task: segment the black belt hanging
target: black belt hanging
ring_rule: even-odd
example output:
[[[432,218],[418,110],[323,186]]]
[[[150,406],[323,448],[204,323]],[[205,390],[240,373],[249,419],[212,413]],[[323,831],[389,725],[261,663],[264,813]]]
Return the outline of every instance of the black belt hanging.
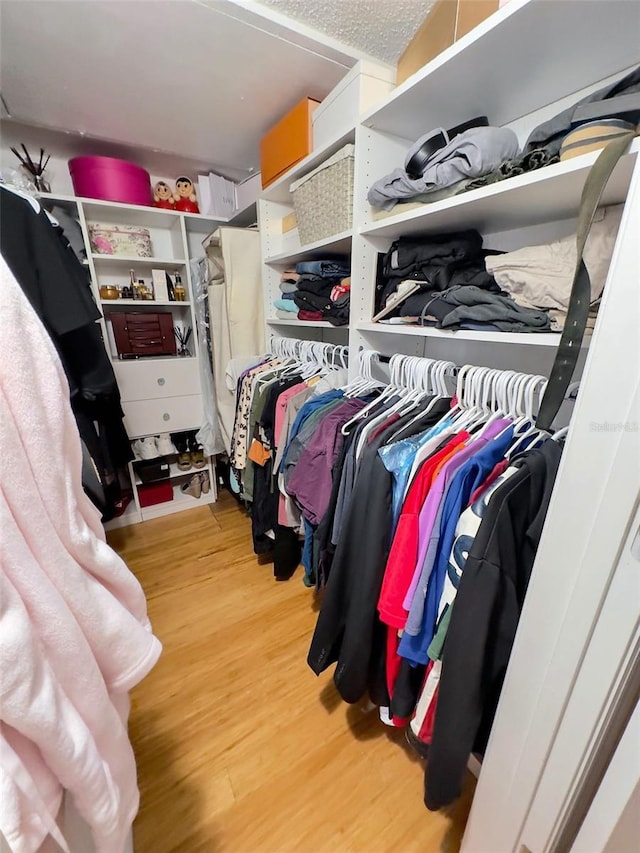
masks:
[[[542,400],[536,422],[538,429],[549,431],[563,401],[576,366],[588,318],[591,298],[591,283],[583,258],[584,249],[601,197],[615,166],[636,134],[631,131],[613,140],[602,150],[590,171],[584,185],[579,209],[576,240],[577,244],[577,258],[567,315],[561,338],[545,393]]]

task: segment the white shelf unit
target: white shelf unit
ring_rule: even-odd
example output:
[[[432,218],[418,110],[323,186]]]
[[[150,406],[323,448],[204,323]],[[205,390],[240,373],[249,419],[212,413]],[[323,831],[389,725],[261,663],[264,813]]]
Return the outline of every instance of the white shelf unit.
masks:
[[[173,496],[171,500],[149,506],[140,506],[139,510],[142,522],[196,507],[210,504],[215,502],[217,498],[217,492],[215,474],[215,468],[208,459],[206,466],[200,469],[192,468],[183,472],[178,468],[176,463],[171,463],[169,479],[171,483]],[[181,491],[181,486],[195,475],[205,472],[209,474],[210,491],[206,494],[201,494],[200,498],[196,498]],[[143,485],[136,473],[131,464],[132,477],[136,490],[136,503],[140,504],[137,493],[138,488]]]
[[[266,330],[266,340],[281,334],[280,328],[295,328],[297,337],[309,340],[319,340],[339,344],[347,344],[348,326],[334,326],[327,321],[302,321],[292,312],[292,318],[282,319],[274,317],[274,301],[282,296],[279,286],[281,273],[301,261],[331,258],[350,259],[353,235],[352,228],[305,245],[300,245],[298,228],[282,233],[282,218],[293,212],[293,200],[289,188],[291,182],[317,166],[347,143],[355,141],[355,127],[338,135],[328,144],[313,153],[295,166],[284,176],[265,189],[258,203],[258,218],[261,238],[262,256],[262,273]]]
[[[498,344],[523,345],[530,346],[557,347],[560,341],[561,334],[552,332],[546,333],[525,333],[491,332],[467,330],[446,330],[430,327],[423,327],[411,325],[376,323],[369,323],[363,322],[356,325],[356,331],[415,336],[454,341],[477,341]],[[581,347],[588,348],[591,336],[586,333]]]
[[[522,145],[533,128],[640,64],[640,4],[623,0],[511,0],[497,12],[430,62],[358,119],[353,132],[337,134],[332,144],[315,152],[264,192],[260,204],[266,313],[268,319],[279,265],[310,257],[317,247],[300,246],[297,237],[279,234],[280,219],[292,210],[288,187],[348,141],[355,141],[355,175],[351,267],[350,352],[372,348],[388,355],[399,352],[550,375],[560,335],[467,332],[372,323],[378,257],[399,237],[478,228],[487,248],[510,250],[574,234],[582,187],[597,154],[589,154],[431,204],[398,206],[390,216],[375,216],[366,200],[370,184],[402,164],[407,150],[420,136],[437,127],[449,128],[478,115],[487,115],[491,124],[512,127]],[[611,471],[618,471],[622,483],[629,460],[629,438],[635,437],[635,473],[640,459],[636,432],[640,411],[637,281],[640,267],[640,142],[635,140],[616,168],[603,197],[604,205],[622,203],[625,208],[595,329],[583,342],[575,378],[581,381],[577,402],[563,406],[574,412],[490,742],[482,767],[462,850],[554,849],[553,828],[542,838],[540,814],[545,813],[544,829],[561,827],[569,802],[564,788],[545,775],[547,760],[622,547],[632,523],[621,487],[609,481]],[[310,336],[292,321],[267,319],[268,334],[276,329],[290,337]],[[585,746],[597,744],[607,719],[597,707]],[[545,780],[546,810],[533,811],[541,780]],[[607,679],[616,677],[618,659],[607,661]],[[590,681],[598,685],[602,672],[595,670]],[[598,428],[606,420],[611,431]],[[349,240],[346,233],[332,239]]]
[[[90,254],[94,264],[112,264],[127,265],[131,266],[135,265],[154,266],[164,268],[173,268],[177,266],[184,266],[186,262],[183,258],[159,258],[119,255],[112,255],[94,253]]]
[[[133,306],[137,308],[150,308],[159,306],[178,307],[187,307],[191,305],[190,301],[185,301],[179,302],[168,300],[146,300],[124,299],[121,298],[112,300],[104,299],[100,300],[101,305],[108,307],[117,307],[122,305],[129,306]]]
[[[334,329],[338,330],[348,328],[346,327],[335,326],[328,321],[322,321],[318,320],[306,321],[295,318],[290,319],[280,318],[267,318],[267,324],[274,326],[290,326],[302,328],[319,328]]]
[[[168,477],[160,479],[168,479],[189,478],[194,474],[204,471],[209,471],[209,467],[205,466],[199,469],[192,466],[186,470],[181,470],[178,466],[177,462],[171,462],[169,466],[169,473]],[[142,485],[143,482],[137,473],[135,475],[135,481],[136,485]]]
[[[174,513],[215,503],[217,496],[215,490],[215,483],[213,483],[211,491],[206,495],[196,498],[181,492],[179,485],[173,485],[173,500],[163,503],[141,508],[142,521],[145,521],[169,515]]]
[[[331,254],[348,255],[351,250],[352,229],[309,244],[287,249],[277,254],[265,258],[265,264],[294,264],[309,258],[316,254],[320,255],[326,253]],[[294,229],[295,233],[292,242],[297,239],[297,229]],[[286,242],[286,233],[283,237],[283,243]]]
[[[585,178],[597,157],[597,151],[531,172],[429,204],[397,204],[393,215],[370,219],[360,229],[360,235],[396,239],[400,236],[434,233],[464,228],[475,228],[485,233],[506,231],[573,217],[578,207]],[[619,204],[626,198],[637,154],[640,149],[640,139],[635,139],[628,153],[618,163],[603,195],[603,205]]]
[[[124,424],[131,439],[171,432],[180,432],[199,429],[202,421],[202,404],[199,371],[199,356],[189,260],[204,255],[202,240],[226,221],[205,216],[97,200],[50,194],[41,198],[60,203],[74,210],[80,223],[87,250],[87,260],[94,296],[103,313],[100,323],[107,350],[111,355],[125,415]],[[191,357],[170,356],[124,359],[117,357],[109,316],[118,311],[150,312],[158,309],[171,311],[175,322],[192,328],[190,343]],[[99,294],[100,285],[130,283],[129,269],[134,269],[136,279],[143,278],[148,284],[151,280],[150,271],[153,267],[179,273],[188,298],[183,302],[120,299],[103,301]],[[106,224],[135,225],[149,229],[154,258],[98,254],[90,248],[89,225],[94,223]],[[143,508],[138,503],[134,469],[129,465],[129,476],[134,499],[123,515],[107,523],[107,530],[214,501],[216,492],[215,471],[208,461],[212,491],[199,501],[181,493],[172,501],[155,507]]]

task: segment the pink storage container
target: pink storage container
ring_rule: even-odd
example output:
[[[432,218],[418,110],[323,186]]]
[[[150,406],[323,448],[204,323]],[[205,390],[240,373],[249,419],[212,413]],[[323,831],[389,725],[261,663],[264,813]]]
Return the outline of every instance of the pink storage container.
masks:
[[[95,156],[85,156],[71,159],[68,164],[76,196],[147,206],[152,205],[152,193],[149,173],[134,163],[114,158]]]

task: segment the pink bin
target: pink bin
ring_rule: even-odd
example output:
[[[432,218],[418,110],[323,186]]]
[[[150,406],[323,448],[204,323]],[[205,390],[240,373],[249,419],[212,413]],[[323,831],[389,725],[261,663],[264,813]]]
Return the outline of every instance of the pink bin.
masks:
[[[152,196],[149,172],[133,163],[114,158],[95,156],[75,157],[69,161],[69,168],[76,196],[147,206],[152,205]]]

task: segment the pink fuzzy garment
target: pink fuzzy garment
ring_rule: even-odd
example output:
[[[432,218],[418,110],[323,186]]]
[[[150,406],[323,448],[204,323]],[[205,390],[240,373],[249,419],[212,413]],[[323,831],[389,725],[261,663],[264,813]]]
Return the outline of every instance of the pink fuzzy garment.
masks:
[[[126,727],[128,692],[151,670],[160,655],[161,645],[151,632],[143,590],[120,557],[106,544],[99,514],[81,486],[81,444],[71,408],[67,380],[51,339],[4,262],[0,259],[0,297],[3,308],[0,338],[0,444],[2,448],[0,512],[2,539],[0,586],[0,754],[3,758],[0,776],[0,828],[14,853],[34,853],[52,828],[63,788],[70,793],[78,810],[92,830],[98,851],[121,853],[139,802],[135,762]]]

